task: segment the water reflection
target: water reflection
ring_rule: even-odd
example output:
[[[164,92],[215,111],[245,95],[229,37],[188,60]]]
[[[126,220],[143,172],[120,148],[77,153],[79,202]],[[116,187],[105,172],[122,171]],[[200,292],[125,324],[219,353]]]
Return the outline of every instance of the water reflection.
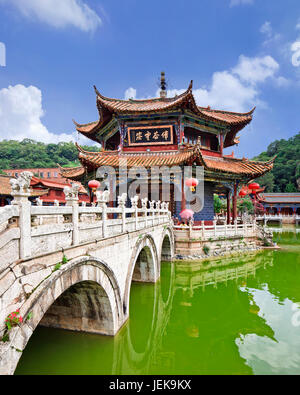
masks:
[[[156,284],[133,284],[130,297],[130,319],[115,338],[40,328],[34,334],[18,366],[17,373],[55,373],[140,374],[247,374],[300,373],[300,328],[292,325],[293,313],[300,310],[295,303],[300,302],[300,289],[299,285],[300,271],[299,251],[293,250],[267,251],[257,254],[250,254],[242,258],[189,264],[183,263],[162,263],[161,280]],[[63,364],[59,361],[63,354]]]

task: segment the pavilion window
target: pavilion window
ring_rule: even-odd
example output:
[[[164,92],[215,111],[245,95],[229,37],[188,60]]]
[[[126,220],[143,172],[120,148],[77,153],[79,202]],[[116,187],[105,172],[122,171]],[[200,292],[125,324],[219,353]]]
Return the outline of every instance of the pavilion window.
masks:
[[[51,173],[49,171],[47,174],[48,179],[49,178],[51,177]]]

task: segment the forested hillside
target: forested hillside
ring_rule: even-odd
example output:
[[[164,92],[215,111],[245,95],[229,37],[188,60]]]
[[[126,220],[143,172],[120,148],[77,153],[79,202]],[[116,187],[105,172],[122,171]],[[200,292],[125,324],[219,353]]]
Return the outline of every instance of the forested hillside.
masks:
[[[266,192],[294,192],[298,190],[297,180],[300,180],[300,132],[293,137],[287,140],[284,139],[276,140],[268,146],[267,150],[255,158],[255,160],[266,161],[277,155],[276,159],[274,163],[274,167],[272,171],[257,180],[261,186],[266,186]]]
[[[79,165],[78,156],[78,151],[75,145],[71,142],[61,142],[57,144],[46,144],[28,139],[25,139],[21,142],[10,140],[5,140],[0,142],[0,169],[32,168],[38,168],[57,167],[57,164],[64,166],[71,167]],[[99,151],[99,147],[95,146],[83,146],[84,149],[90,151]]]

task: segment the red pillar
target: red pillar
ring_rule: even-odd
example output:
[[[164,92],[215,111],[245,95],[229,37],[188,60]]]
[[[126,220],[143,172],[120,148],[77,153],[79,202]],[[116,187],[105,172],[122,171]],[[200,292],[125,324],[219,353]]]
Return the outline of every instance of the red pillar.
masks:
[[[234,187],[234,191],[232,199],[233,213],[232,220],[232,224],[234,224],[237,218],[237,185],[235,182]]]
[[[224,137],[222,133],[220,136],[220,152],[223,157],[224,140]]]
[[[181,207],[181,211],[185,209],[186,207],[185,190],[184,192],[185,187],[184,182],[184,174],[182,171],[182,196]]]
[[[230,191],[228,191],[227,194],[227,224],[229,225],[231,220],[231,216],[230,203]]]

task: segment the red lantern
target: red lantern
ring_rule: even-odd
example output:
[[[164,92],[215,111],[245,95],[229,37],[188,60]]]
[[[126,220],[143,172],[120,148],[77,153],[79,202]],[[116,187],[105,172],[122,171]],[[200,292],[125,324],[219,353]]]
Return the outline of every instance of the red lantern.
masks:
[[[198,184],[199,183],[197,179],[193,178],[190,178],[185,181],[185,185],[189,187],[192,192],[195,191],[195,188]]]
[[[92,180],[88,182],[88,184],[89,188],[93,191],[91,192],[95,192],[100,185],[100,182],[96,180]]]
[[[248,187],[251,191],[252,189],[253,194],[256,194],[256,192],[259,188],[260,190],[260,186],[259,184],[254,182],[254,183],[249,184]]]

